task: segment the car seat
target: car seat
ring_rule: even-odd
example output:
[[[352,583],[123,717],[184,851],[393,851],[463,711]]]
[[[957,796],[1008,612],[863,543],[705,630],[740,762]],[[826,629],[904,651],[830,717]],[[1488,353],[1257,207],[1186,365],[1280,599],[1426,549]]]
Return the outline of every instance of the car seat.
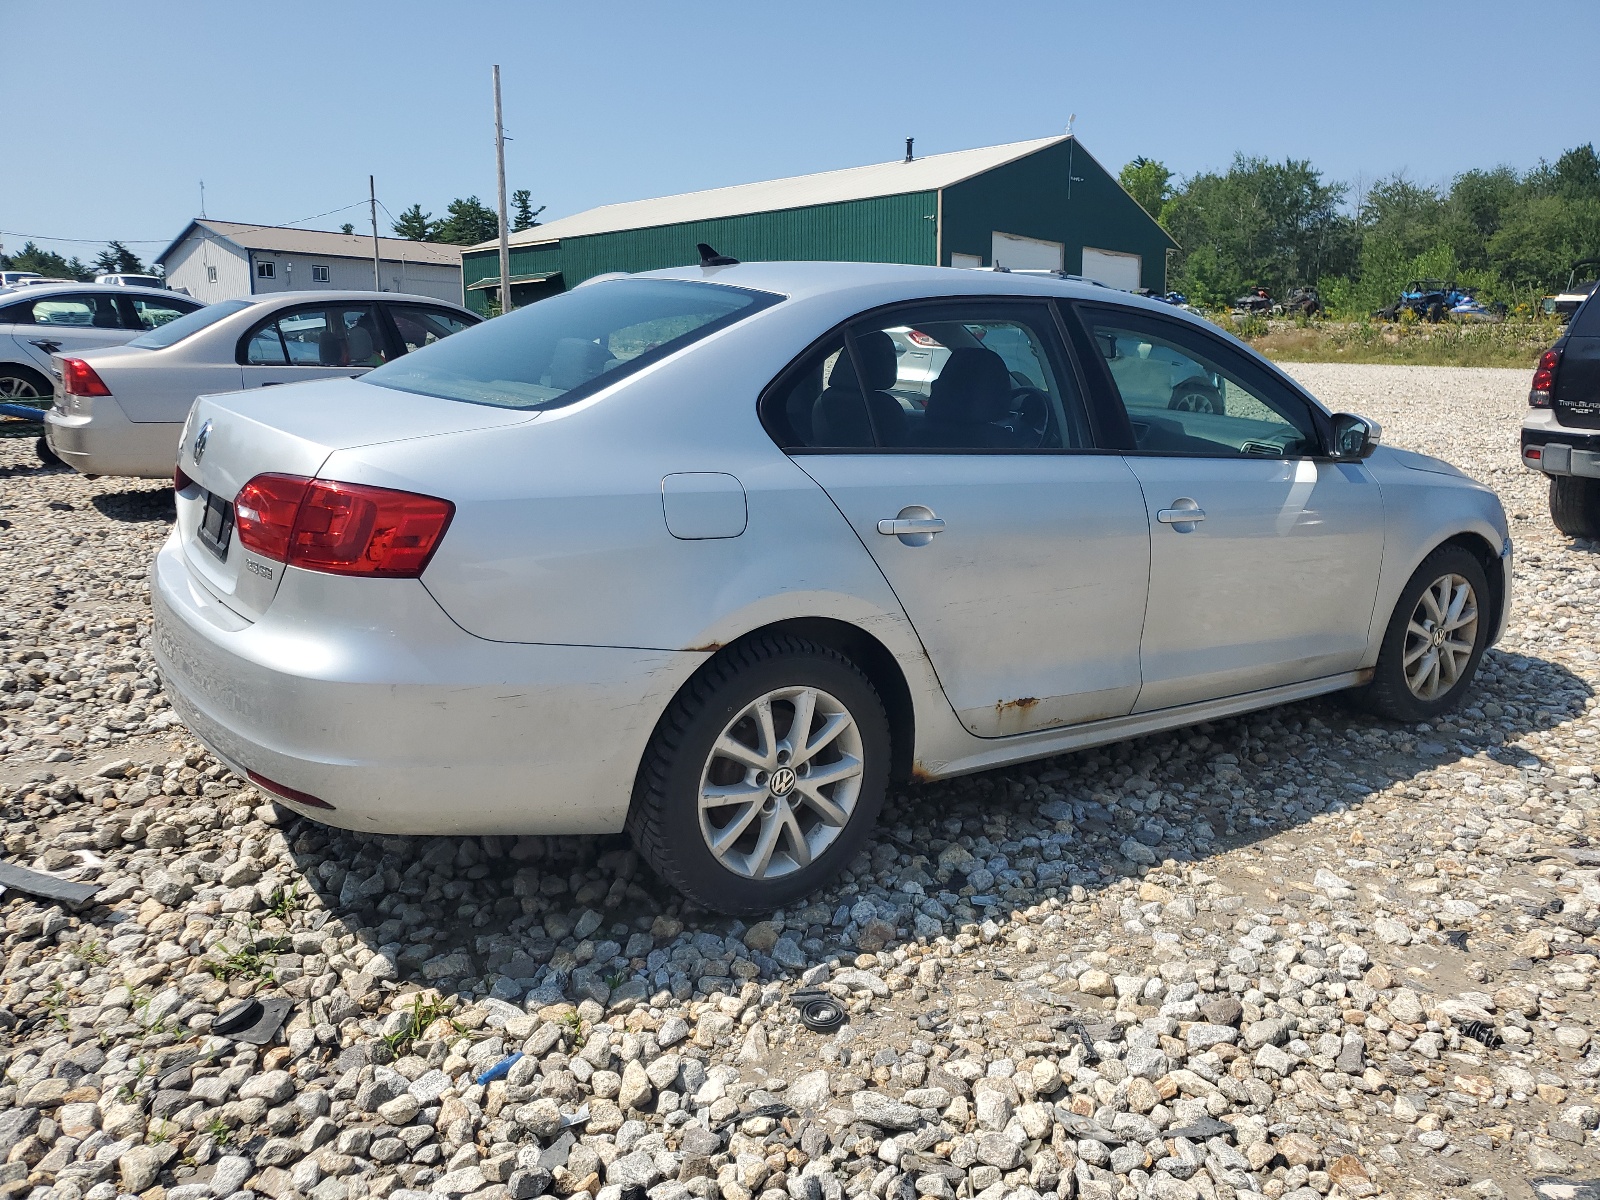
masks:
[[[970,347],[954,349],[937,378],[931,384],[925,419],[930,444],[953,448],[1008,448],[1021,444],[1013,430],[1001,424],[1011,415],[1012,381],[1004,360],[996,352],[983,348]]]
[[[904,406],[886,390],[894,385],[898,375],[894,341],[884,331],[873,331],[855,338],[855,348],[865,373],[868,387],[865,399],[849,354],[840,354],[829,375],[828,385],[818,398],[811,414],[815,446],[845,447],[902,446],[906,422]],[[879,439],[875,444],[874,425]]]
[[[559,339],[555,346],[549,370],[549,386],[565,391],[579,387],[602,373],[610,356],[609,351],[596,341],[570,337]]]

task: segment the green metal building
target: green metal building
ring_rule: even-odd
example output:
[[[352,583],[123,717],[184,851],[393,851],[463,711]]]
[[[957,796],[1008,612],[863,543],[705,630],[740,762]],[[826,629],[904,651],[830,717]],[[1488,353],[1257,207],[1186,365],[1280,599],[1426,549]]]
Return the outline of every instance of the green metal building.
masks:
[[[636,272],[696,263],[699,241],[744,261],[812,260],[1057,269],[1120,287],[1165,291],[1165,253],[1177,245],[1075,138],[1068,135],[659,198],[602,206],[511,235],[510,280],[513,302],[520,306],[573,287],[591,276],[610,271]],[[498,243],[489,241],[463,252],[463,286],[467,305],[484,313],[499,291]]]

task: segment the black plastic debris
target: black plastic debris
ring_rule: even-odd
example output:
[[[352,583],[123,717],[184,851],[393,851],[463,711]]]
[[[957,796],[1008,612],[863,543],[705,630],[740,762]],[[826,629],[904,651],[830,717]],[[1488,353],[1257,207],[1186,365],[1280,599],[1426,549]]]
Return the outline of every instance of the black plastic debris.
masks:
[[[823,1033],[831,1032],[843,1024],[846,1016],[844,1008],[829,994],[821,989],[805,988],[793,992],[789,1000],[799,1011],[800,1020],[808,1029]]]
[[[792,1106],[782,1102],[763,1105],[732,1114],[713,1126],[713,1130],[718,1132],[731,1126],[754,1118],[763,1117],[780,1119],[796,1115]]]
[[[1202,1141],[1216,1136],[1233,1137],[1236,1131],[1234,1126],[1223,1121],[1207,1117],[1190,1125],[1168,1129],[1162,1132],[1162,1138],[1184,1138],[1194,1141]]]
[[[75,908],[81,906],[100,891],[99,885],[72,882],[53,875],[35,871],[7,863],[0,863],[0,889],[16,889],[38,898],[59,901]]]
[[[287,1018],[292,1008],[292,1001],[285,997],[272,997],[264,1000],[248,999],[220,1013],[211,1026],[211,1032],[246,1044],[263,1045],[271,1041]]]
[[[1530,1180],[1535,1197],[1539,1200],[1600,1200],[1600,1181],[1594,1180],[1590,1181],[1544,1177]]]
[[[1487,1049],[1495,1049],[1503,1046],[1503,1039],[1496,1029],[1489,1023],[1478,1021],[1468,1021],[1459,1026],[1459,1031],[1462,1036],[1478,1042]]]
[[[1442,930],[1442,936],[1446,943],[1456,950],[1464,951],[1467,949],[1468,931],[1464,930]]]

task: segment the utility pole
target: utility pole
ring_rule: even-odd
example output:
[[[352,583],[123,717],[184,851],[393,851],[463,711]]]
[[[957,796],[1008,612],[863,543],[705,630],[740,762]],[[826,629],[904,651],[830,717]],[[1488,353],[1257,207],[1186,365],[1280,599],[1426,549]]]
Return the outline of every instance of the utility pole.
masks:
[[[511,292],[509,270],[509,228],[504,156],[504,142],[501,95],[500,68],[497,63],[493,68],[493,79],[498,200],[499,241],[500,305],[502,315],[512,310]]]
[[[375,178],[369,174],[369,198],[373,244],[374,291],[382,291],[379,275],[379,243],[376,219]]]

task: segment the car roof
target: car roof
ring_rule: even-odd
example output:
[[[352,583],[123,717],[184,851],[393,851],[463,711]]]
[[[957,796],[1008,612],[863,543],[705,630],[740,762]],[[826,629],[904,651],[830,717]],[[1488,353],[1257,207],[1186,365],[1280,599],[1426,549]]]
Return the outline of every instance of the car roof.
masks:
[[[60,283],[25,285],[0,288],[0,303],[25,295],[31,297],[44,297],[64,293],[98,292],[110,295],[140,294],[164,297],[175,297],[185,300],[194,301],[194,297],[184,295],[165,288],[157,288],[140,285],[118,285],[90,283]]]
[[[321,301],[345,302],[382,300],[447,306],[460,312],[472,312],[457,302],[426,295],[365,290],[306,289],[291,291],[278,291],[237,298],[255,306],[279,303],[299,303]]]
[[[682,267],[642,273],[638,277],[704,281],[778,293],[795,300],[817,298],[845,291],[861,292],[870,304],[948,296],[1053,297],[1115,303],[1166,315],[1197,319],[1174,306],[1078,277],[1047,272],[988,270],[894,264],[806,261],[740,263],[722,267]],[[882,298],[869,299],[874,292]]]

